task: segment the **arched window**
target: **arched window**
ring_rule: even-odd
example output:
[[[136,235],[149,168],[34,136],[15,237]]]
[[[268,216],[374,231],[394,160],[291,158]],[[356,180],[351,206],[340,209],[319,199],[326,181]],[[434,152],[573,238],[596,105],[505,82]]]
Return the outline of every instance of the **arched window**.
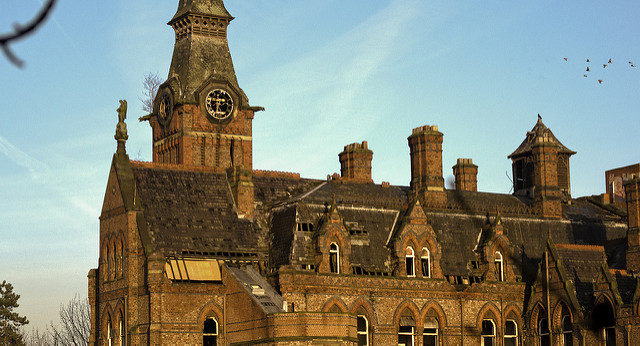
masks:
[[[406,275],[409,277],[414,277],[415,275],[415,266],[414,262],[415,256],[414,251],[411,247],[407,247],[405,256],[406,266]]]
[[[434,317],[426,317],[424,322],[423,335],[423,346],[438,346],[438,334],[439,336],[438,327],[438,320]]]
[[[504,342],[504,346],[517,346],[518,344],[518,332],[517,323],[513,320],[507,320],[505,323]]]
[[[112,246],[114,250],[114,275],[114,279],[117,279],[119,277],[120,267],[120,261],[119,254],[120,250],[119,246],[119,242],[114,242]]]
[[[593,310],[592,315],[592,319],[596,330],[598,329],[602,330],[602,331],[606,346],[612,345],[616,345],[615,314],[613,308],[609,302],[605,301],[596,305]]]
[[[218,323],[215,318],[209,317],[204,321],[203,336],[203,346],[218,346],[218,338],[219,332]]]
[[[119,270],[120,277],[123,277],[124,267],[124,243],[122,239],[120,239],[119,244],[119,253],[118,253],[120,265]]]
[[[102,265],[101,269],[102,279],[104,281],[108,281],[108,274],[109,270],[108,265],[109,267],[108,254],[108,245],[105,245],[103,249],[102,258]]]
[[[400,317],[398,332],[398,346],[414,346],[414,340],[415,322],[412,316],[406,315]]]
[[[429,251],[426,247],[422,249],[421,263],[422,275],[422,276],[426,278],[430,278],[431,276],[430,263],[430,253]]]
[[[120,345],[122,346],[126,345],[126,333],[124,324],[124,320],[122,316],[122,314],[120,314],[119,323],[119,331]]]
[[[495,254],[495,261],[494,259],[496,275],[498,281],[504,281],[503,259],[502,255],[498,250]]]
[[[492,319],[483,319],[482,324],[481,346],[495,346],[496,331],[495,324]]]
[[[107,315],[108,321],[107,319],[107,324],[106,329],[107,327],[106,334],[106,342],[108,346],[112,346],[113,344],[113,335],[112,328],[111,319],[109,315]]]
[[[357,345],[360,346],[368,346],[369,344],[369,324],[367,318],[363,315],[357,315],[357,337],[358,341]]]
[[[329,260],[330,272],[333,273],[339,273],[340,269],[339,268],[340,263],[339,248],[337,244],[335,243],[331,243],[330,248]]]
[[[572,346],[573,344],[573,337],[572,333],[573,331],[573,327],[571,317],[569,314],[566,314],[562,316],[561,321],[561,329],[563,344],[565,346]]]
[[[542,346],[551,346],[549,327],[547,318],[540,318],[539,322],[538,323],[539,345]],[[540,313],[544,312],[541,309]]]
[[[112,267],[111,254],[112,250],[109,244],[107,244],[106,249],[106,267],[105,280],[108,281],[110,280],[111,276],[111,265]]]

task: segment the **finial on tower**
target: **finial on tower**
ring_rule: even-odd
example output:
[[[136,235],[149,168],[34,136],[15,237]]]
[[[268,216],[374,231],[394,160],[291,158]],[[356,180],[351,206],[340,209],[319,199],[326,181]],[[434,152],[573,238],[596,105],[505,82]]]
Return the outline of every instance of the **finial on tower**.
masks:
[[[127,110],[127,100],[119,100],[120,105],[117,109],[118,117],[118,122],[116,128],[116,132],[114,137],[117,141],[117,153],[126,153],[125,144],[128,137],[126,124],[125,122]]]

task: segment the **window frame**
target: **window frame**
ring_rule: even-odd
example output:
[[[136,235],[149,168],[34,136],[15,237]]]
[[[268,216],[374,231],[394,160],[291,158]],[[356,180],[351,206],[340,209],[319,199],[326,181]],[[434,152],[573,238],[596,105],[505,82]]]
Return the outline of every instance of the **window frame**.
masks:
[[[549,338],[548,339],[548,344],[551,345],[551,338],[550,327],[549,325],[546,317],[539,318],[537,331],[538,333],[538,345],[542,346],[543,344],[543,337]],[[543,334],[542,324],[543,321],[547,321],[547,329]]]
[[[405,251],[405,262],[406,276],[409,277],[414,277],[416,276],[415,265],[415,252],[411,246],[408,246]]]
[[[423,277],[427,278],[431,278],[431,269],[430,256],[430,252],[428,248],[424,247],[422,249],[423,256],[422,254],[421,259],[421,265],[422,273]],[[422,260],[426,260],[426,265],[427,273],[424,272],[424,266],[422,262]]]
[[[492,334],[484,334],[484,327],[483,329],[481,325],[481,346],[485,346],[485,338],[490,338],[491,340],[491,345],[496,345],[496,325],[492,318],[486,318],[482,320],[483,325],[485,321],[486,321],[490,322],[492,327]]]
[[[503,257],[500,251],[496,251],[495,253],[494,264],[497,265],[496,268],[498,272],[495,274],[498,274],[497,281],[502,282],[504,282],[504,262]]]
[[[562,344],[565,345],[573,345],[573,324],[571,316],[572,315],[566,314],[561,317],[561,324]],[[570,324],[571,324],[571,329],[565,329],[565,320],[568,319]],[[566,343],[567,337],[571,338],[571,342],[570,343]]]
[[[503,342],[504,344],[504,339],[514,339],[515,341],[515,345],[518,346],[519,344],[519,332],[518,325],[516,321],[512,319],[507,319],[505,322],[505,330],[503,336]],[[506,328],[507,323],[513,323],[513,324],[515,328],[515,334],[507,334],[507,326]]]
[[[424,344],[424,337],[427,336],[435,336],[435,344],[438,345],[440,344],[440,340],[439,335],[440,330],[439,325],[439,321],[437,317],[433,316],[426,316],[425,320],[426,319],[431,319],[431,318],[435,320],[435,333],[431,332],[427,332],[428,328],[424,328],[424,323],[423,326],[423,334],[422,332],[423,338],[423,346]]]
[[[332,242],[330,245],[329,252],[329,268],[331,273],[340,274],[340,253],[339,246],[336,242]],[[335,256],[336,260],[335,261],[335,272],[333,269],[331,264],[332,262],[332,256]],[[334,248],[335,245],[335,250]]]
[[[411,341],[410,345],[405,345],[408,346],[414,346],[415,344],[415,326],[400,326],[399,325],[398,330],[397,334],[399,339],[401,335],[406,336],[410,336],[410,341]],[[406,327],[411,328],[411,331],[409,332],[404,332],[399,329]]]
[[[370,327],[369,322],[366,316],[364,315],[357,315],[357,319],[360,318],[364,319],[365,323],[365,330],[363,331],[358,330],[358,325],[356,322],[357,337],[360,335],[365,335],[366,339],[366,341],[365,346],[369,346],[369,331]],[[360,345],[359,342],[358,340],[358,345]]]
[[[202,338],[203,344],[206,337],[215,337],[215,345],[219,345],[218,344],[220,333],[220,326],[216,318],[212,316],[208,316],[210,317],[205,318],[202,331]],[[205,329],[205,326],[208,320],[212,320],[215,324],[216,330],[215,328],[215,333],[207,333]]]

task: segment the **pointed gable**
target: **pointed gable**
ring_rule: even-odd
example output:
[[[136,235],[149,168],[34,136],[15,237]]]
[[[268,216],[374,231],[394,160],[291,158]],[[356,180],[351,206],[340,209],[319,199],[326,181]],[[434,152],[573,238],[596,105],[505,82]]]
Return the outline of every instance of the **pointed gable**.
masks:
[[[558,147],[558,153],[562,153],[572,155],[577,153],[569,149],[560,142],[549,128],[542,122],[542,118],[538,114],[538,119],[531,131],[527,132],[526,137],[517,149],[507,157],[511,159],[529,154],[532,152],[532,145],[540,138],[545,138]]]

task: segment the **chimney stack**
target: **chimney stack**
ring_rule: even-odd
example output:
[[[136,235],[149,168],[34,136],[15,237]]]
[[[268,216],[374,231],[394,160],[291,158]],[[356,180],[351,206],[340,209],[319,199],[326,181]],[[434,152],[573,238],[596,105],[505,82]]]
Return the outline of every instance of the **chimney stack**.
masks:
[[[371,183],[372,181],[371,167],[373,152],[368,149],[367,142],[363,141],[362,143],[353,143],[345,146],[343,151],[339,155],[339,160],[341,164],[341,176],[342,180],[347,181],[366,183]]]
[[[562,197],[560,189],[558,187],[558,146],[547,133],[536,138],[532,146],[533,166],[533,179],[534,187],[533,191],[534,207],[540,216],[547,218],[562,218],[562,207],[561,203]]]
[[[477,180],[478,166],[473,163],[472,159],[459,158],[456,165],[453,166],[453,173],[455,177],[455,189],[459,191],[477,191]]]
[[[628,246],[626,256],[627,269],[636,273],[640,272],[640,191],[640,178],[636,176],[632,176],[634,177],[624,182],[625,191],[628,216],[628,229],[627,238]]]
[[[424,198],[422,201],[423,206],[432,207],[443,207],[446,203],[446,196],[444,192],[444,182],[442,164],[442,152],[443,134],[439,132],[437,126],[432,126],[426,125],[414,129],[408,139],[408,144],[410,148],[411,170],[411,180],[410,184],[412,192],[420,194],[424,193]]]

